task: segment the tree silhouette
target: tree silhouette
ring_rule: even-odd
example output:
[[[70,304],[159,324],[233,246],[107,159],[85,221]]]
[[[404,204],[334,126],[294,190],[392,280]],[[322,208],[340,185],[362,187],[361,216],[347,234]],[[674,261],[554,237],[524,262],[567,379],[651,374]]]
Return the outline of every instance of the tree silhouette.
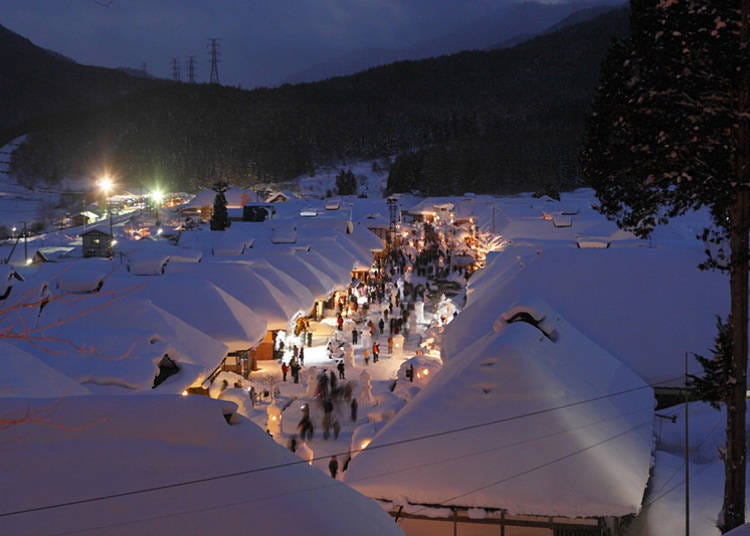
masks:
[[[748,44],[750,16],[750,0],[729,3],[697,0],[691,2],[632,0],[631,38],[614,44],[603,66],[601,83],[587,127],[583,163],[584,176],[596,190],[602,212],[639,236],[648,236],[654,227],[691,210],[706,206],[712,214],[713,226],[702,233],[709,259],[701,267],[722,269],[730,272],[731,311],[728,319],[732,353],[723,402],[727,407],[724,505],[719,525],[724,532],[744,523],[746,447],[745,429],[748,339],[748,232],[750,228],[750,139],[749,122],[750,89]]]
[[[227,208],[227,201],[224,193],[228,190],[228,184],[225,182],[216,182],[212,188],[216,193],[213,206],[213,210],[210,222],[210,229],[213,231],[222,231],[229,227],[230,223]]]

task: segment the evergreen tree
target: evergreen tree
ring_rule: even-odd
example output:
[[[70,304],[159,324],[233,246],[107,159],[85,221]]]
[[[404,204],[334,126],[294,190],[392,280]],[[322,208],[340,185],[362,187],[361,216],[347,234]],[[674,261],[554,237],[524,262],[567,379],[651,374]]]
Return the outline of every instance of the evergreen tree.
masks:
[[[703,376],[688,375],[692,381],[693,392],[697,398],[710,403],[715,409],[719,409],[719,403],[727,398],[729,394],[728,389],[731,384],[731,379],[734,375],[732,368],[732,342],[728,323],[723,322],[721,318],[717,316],[717,333],[714,347],[711,351],[713,357],[706,357],[696,354],[696,358],[702,366],[704,371]]]
[[[731,335],[732,360],[724,398],[727,412],[724,503],[719,528],[725,532],[744,523],[746,447],[745,429],[748,339],[748,231],[750,227],[750,203],[748,109],[750,102],[747,53],[750,0],[732,2],[632,0],[631,5],[631,38],[614,43],[602,68],[600,85],[587,126],[582,162],[584,176],[596,190],[602,212],[639,236],[648,236],[654,227],[690,210],[707,207],[711,213],[714,225],[702,234],[713,248],[703,266],[730,271],[731,310],[728,322]]]
[[[350,169],[345,171],[342,168],[336,177],[336,188],[339,195],[355,195],[357,192],[357,186],[356,179],[353,173]]]
[[[210,222],[210,229],[223,231],[230,226],[230,223],[227,208],[227,201],[225,195],[229,185],[225,182],[217,182],[212,188],[216,193],[213,206],[213,210]]]

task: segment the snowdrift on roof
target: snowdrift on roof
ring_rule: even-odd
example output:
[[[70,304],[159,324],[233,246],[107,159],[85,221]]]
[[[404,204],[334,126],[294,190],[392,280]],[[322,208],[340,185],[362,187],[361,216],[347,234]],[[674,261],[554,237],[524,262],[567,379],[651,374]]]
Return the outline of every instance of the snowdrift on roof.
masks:
[[[345,480],[367,495],[403,503],[506,509],[509,513],[578,517],[619,516],[638,513],[648,478],[653,447],[653,410],[655,405],[652,390],[632,372],[548,308],[543,311],[545,331],[523,321],[503,325],[497,333],[491,331],[452,360],[405,409],[400,412],[352,462]],[[555,343],[545,334],[555,331]],[[401,443],[396,449],[386,446],[395,442]]]
[[[469,283],[468,303],[463,313],[449,325],[442,349],[443,359],[450,359],[487,330],[504,309],[530,294],[543,299],[588,337],[623,361],[650,383],[682,382],[685,351],[704,354],[712,347],[715,333],[715,315],[728,312],[728,281],[726,276],[717,272],[701,271],[696,267],[704,258],[699,243],[688,243],[656,247],[614,248],[603,250],[579,249],[573,247],[508,247]],[[698,373],[701,366],[694,360],[690,360],[691,372]]]
[[[171,267],[170,273],[178,274],[197,279],[207,279],[242,303],[267,322],[267,329],[273,330],[280,329],[287,329],[290,320],[299,309],[301,305],[294,300],[294,296],[287,296],[277,289],[267,280],[258,275],[250,263],[238,261],[234,262],[197,263]]]
[[[403,534],[394,522],[375,503],[306,464],[249,421],[236,416],[230,426],[222,415],[234,410],[233,404],[196,396],[114,397],[67,398],[52,402],[23,399],[0,399],[0,414],[29,419],[1,432],[16,439],[5,442],[0,464],[0,513],[76,501],[80,504],[17,515],[0,517],[0,534],[28,536],[58,532],[90,531],[99,535],[156,534],[163,536],[198,534],[297,534],[307,523],[306,535],[350,534],[375,535]],[[203,482],[89,502],[93,498],[202,479],[208,479]],[[215,479],[211,477],[233,473],[237,476]]]
[[[140,296],[125,293],[116,298],[108,295],[92,295],[71,305],[66,299],[54,300],[46,307],[41,319],[40,329],[27,344],[29,350],[51,367],[81,383],[116,386],[128,389],[151,392],[154,377],[158,372],[158,363],[166,352],[178,363],[181,370],[158,387],[159,392],[178,393],[208,376],[226,354],[228,347]],[[34,336],[42,338],[35,342]]]
[[[0,397],[15,397],[22,396],[38,398],[54,398],[63,396],[84,395],[90,392],[77,382],[45,364],[41,360],[13,345],[3,342],[0,346],[0,358],[3,372],[0,376]]]

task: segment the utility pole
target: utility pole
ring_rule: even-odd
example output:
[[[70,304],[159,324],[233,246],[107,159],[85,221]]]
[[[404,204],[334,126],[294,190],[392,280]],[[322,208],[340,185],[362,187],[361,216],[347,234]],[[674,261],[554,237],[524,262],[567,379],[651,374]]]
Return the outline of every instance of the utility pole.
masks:
[[[172,58],[171,62],[172,78],[173,80],[178,82],[181,81],[181,77],[180,66],[177,58]]]
[[[195,83],[195,56],[188,56],[186,60],[186,67],[187,83]]]
[[[27,222],[23,221],[23,226],[24,248],[24,254],[25,264],[28,264],[28,260],[27,239]]]
[[[684,451],[685,463],[685,536],[690,536],[690,479],[689,456],[690,452],[689,443],[689,392],[688,359],[688,352],[685,352],[685,375],[684,398],[684,405],[685,421],[684,425],[685,445]]]
[[[386,248],[389,255],[392,253],[392,249],[396,247],[397,231],[397,217],[398,209],[397,200],[394,196],[387,198],[387,204],[389,211],[389,225],[386,237]]]
[[[210,38],[209,41],[210,67],[210,72],[209,83],[214,84],[219,84],[219,78],[218,67],[220,52],[219,47],[220,49],[219,38]]]
[[[148,76],[147,64],[146,62],[142,62],[141,65],[141,71],[143,76],[146,77]]]

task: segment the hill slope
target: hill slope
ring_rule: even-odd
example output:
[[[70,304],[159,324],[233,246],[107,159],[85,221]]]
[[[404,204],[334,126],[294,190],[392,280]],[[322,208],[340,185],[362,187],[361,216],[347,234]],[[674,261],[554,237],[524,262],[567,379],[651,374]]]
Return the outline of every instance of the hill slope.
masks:
[[[154,85],[154,81],[130,76],[117,70],[80,65],[56,53],[40,48],[27,39],[0,25],[0,146],[24,131],[31,125],[36,124],[51,115],[73,115],[91,107],[108,103],[132,91]]]
[[[175,189],[197,188],[219,179],[250,183],[259,180],[289,178],[314,171],[318,165],[404,153],[391,168],[390,190],[420,189],[426,193],[474,191],[503,193],[536,188],[573,165],[585,114],[598,79],[598,67],[612,37],[627,33],[627,11],[617,10],[589,21],[540,37],[510,49],[468,52],[420,61],[405,61],[322,82],[248,91],[209,85],[165,84],[148,91],[131,95],[101,110],[35,133],[15,155],[14,168],[21,177],[57,177],[68,174],[85,174],[98,167],[110,166],[128,183],[152,185],[155,180],[170,182]],[[574,176],[574,169],[562,175]]]
[[[480,50],[490,48],[501,48],[522,42],[558,24],[575,13],[582,13],[588,9],[611,10],[614,6],[612,0],[584,1],[547,4],[534,1],[528,1],[501,6],[489,12],[482,17],[447,35],[416,44],[408,48],[400,49],[369,48],[354,51],[312,66],[287,78],[285,83],[298,83],[318,81],[337,76],[344,76],[377,66],[404,60],[415,60],[455,53],[467,50]],[[494,44],[504,42],[503,46]],[[593,18],[593,13],[586,18]]]

